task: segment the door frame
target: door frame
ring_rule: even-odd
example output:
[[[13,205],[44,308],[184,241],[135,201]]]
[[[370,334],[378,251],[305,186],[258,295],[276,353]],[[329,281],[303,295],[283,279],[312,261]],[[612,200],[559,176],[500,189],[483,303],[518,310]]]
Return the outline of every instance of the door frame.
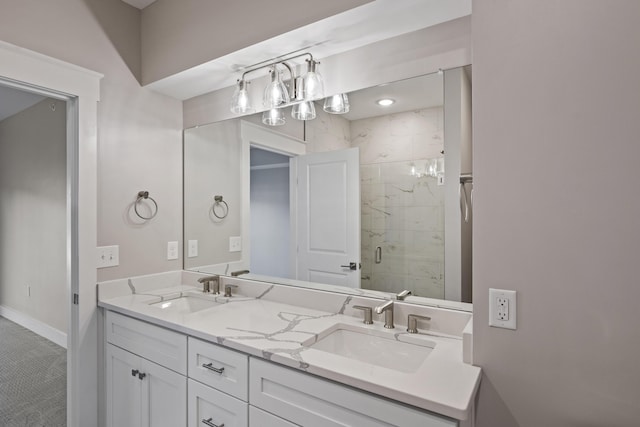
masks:
[[[67,243],[66,247],[67,273],[66,284],[69,298],[67,344],[67,425],[73,427],[98,425],[98,370],[96,295],[96,270],[95,255],[97,239],[97,173],[97,107],[99,99],[101,74],[0,40],[0,79],[3,84],[65,101],[67,106],[67,171],[66,176],[67,220]],[[78,295],[77,304],[73,302],[73,295]]]

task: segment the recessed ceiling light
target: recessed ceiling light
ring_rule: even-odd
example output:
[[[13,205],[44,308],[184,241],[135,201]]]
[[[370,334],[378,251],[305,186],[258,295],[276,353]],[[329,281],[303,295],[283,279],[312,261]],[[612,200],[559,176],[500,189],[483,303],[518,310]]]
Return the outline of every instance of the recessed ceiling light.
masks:
[[[377,104],[381,106],[389,106],[395,103],[395,100],[389,98],[385,98],[377,101]]]

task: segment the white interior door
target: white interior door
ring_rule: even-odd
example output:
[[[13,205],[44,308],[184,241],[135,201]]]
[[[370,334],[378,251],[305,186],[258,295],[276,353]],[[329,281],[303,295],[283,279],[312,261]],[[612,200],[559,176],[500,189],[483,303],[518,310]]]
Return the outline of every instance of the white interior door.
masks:
[[[343,150],[302,155],[291,159],[291,193],[293,198],[291,205],[298,208],[292,210],[292,237],[297,244],[293,266],[292,277],[300,280],[359,288],[360,284],[360,202],[359,179],[359,148],[352,148]]]

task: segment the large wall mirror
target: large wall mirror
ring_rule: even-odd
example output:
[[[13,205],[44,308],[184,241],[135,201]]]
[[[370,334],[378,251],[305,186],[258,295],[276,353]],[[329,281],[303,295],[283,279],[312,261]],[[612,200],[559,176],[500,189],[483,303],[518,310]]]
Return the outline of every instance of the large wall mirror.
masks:
[[[349,93],[350,112],[341,115],[324,112],[322,99],[315,103],[316,118],[298,122],[286,109],[284,126],[266,126],[260,113],[187,129],[184,133],[184,269],[219,274],[241,274],[248,278],[387,298],[404,290],[411,291],[410,302],[429,303],[439,299],[471,303],[471,254],[472,198],[470,66],[407,79]]]

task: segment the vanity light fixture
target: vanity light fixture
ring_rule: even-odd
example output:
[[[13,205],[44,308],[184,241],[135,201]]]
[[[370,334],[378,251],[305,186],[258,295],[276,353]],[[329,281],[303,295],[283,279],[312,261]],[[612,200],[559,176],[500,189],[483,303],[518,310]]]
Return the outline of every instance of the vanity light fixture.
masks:
[[[262,121],[266,125],[276,126],[283,125],[285,121],[284,115],[280,108],[293,105],[291,116],[298,120],[311,120],[317,117],[313,101],[322,98],[324,94],[323,80],[317,68],[319,64],[310,53],[288,54],[255,64],[246,68],[240,78],[232,98],[230,109],[234,114],[246,114],[254,111],[251,106],[250,97],[248,90],[249,81],[245,80],[248,74],[269,67],[270,82],[263,91],[263,104],[268,110],[263,112]],[[303,76],[296,76],[293,67],[287,62],[307,55],[306,63],[307,71]],[[348,100],[346,94],[342,94],[342,103],[330,111],[325,108],[326,111],[336,114],[349,112]],[[289,78],[288,82],[283,82],[279,67],[283,67],[288,70]]]
[[[325,98],[324,103],[323,110],[328,113],[335,114],[344,114],[350,112],[350,106],[347,94],[345,93],[341,93]]]
[[[390,98],[384,98],[377,101],[375,102],[379,105],[385,107],[389,106],[395,103],[395,100]]]

